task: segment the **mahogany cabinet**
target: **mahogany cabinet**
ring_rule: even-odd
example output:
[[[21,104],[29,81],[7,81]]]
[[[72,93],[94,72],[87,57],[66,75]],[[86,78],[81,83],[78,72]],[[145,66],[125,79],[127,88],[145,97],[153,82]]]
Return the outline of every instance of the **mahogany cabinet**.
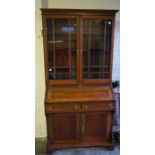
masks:
[[[43,29],[44,52],[46,88],[45,99],[45,111],[47,123],[48,143],[48,151],[64,148],[98,146],[112,146],[112,137],[111,133],[112,131],[113,113],[115,109],[115,101],[112,94],[112,64],[114,37],[114,28],[115,14],[118,10],[90,10],[68,9],[41,9],[42,13]]]

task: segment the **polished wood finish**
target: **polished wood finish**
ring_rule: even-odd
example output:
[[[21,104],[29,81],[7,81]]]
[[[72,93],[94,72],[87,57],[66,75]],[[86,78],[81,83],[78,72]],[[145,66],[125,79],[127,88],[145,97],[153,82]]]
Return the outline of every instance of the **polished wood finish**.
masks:
[[[46,96],[46,103],[52,103],[69,102],[75,102],[98,101],[112,101],[113,99],[113,97],[110,86],[85,86],[77,85],[79,86],[74,86],[56,87],[52,87],[48,88],[48,90]]]
[[[75,142],[78,137],[77,125],[78,127],[79,125],[77,123],[78,119],[77,118],[77,114],[70,114],[66,113],[68,114],[51,114],[47,115],[47,117],[49,128],[51,128],[51,130],[49,130],[49,141],[54,143],[66,143],[66,141],[71,142]]]
[[[102,15],[111,16],[115,16],[115,13],[119,11],[117,10],[103,10],[95,9],[97,10],[93,9],[94,10],[90,9],[52,9],[42,8],[41,11],[42,11],[42,15],[51,15],[49,16],[56,15],[67,15],[71,16],[72,15],[84,15],[82,16],[87,15],[100,15],[104,16]]]
[[[99,113],[93,112],[95,113],[86,113],[82,114],[82,141],[85,142],[89,142],[91,141],[95,143],[98,142],[106,142],[106,124],[107,116],[106,112],[100,112],[102,113],[97,112]]]
[[[42,13],[44,50],[45,66],[46,92],[45,95],[45,111],[47,124],[48,144],[48,152],[58,149],[67,148],[78,147],[101,146],[113,147],[111,132],[112,133],[113,112],[115,111],[115,101],[113,97],[111,84],[112,78],[112,65],[114,34],[114,17],[117,10],[91,10],[69,9],[41,9]],[[84,31],[83,24],[85,18],[96,22],[98,26],[102,25],[104,29],[103,31],[104,41],[98,39],[100,47],[95,46],[95,50],[91,46],[91,42],[94,42],[93,37],[89,34],[96,29],[93,25],[89,26],[88,37],[88,55],[87,60],[83,57],[84,47]],[[88,74],[87,78],[83,78],[83,69],[85,61],[88,61]],[[99,55],[90,55],[94,52],[99,52],[103,51],[101,65],[97,66]],[[104,76],[105,66],[105,62],[109,63],[108,68],[109,72],[107,77]],[[102,68],[101,72],[102,76],[95,75],[93,79],[90,72],[98,74],[99,67]],[[109,33],[106,29],[106,24],[109,24],[110,29]],[[77,22],[71,26],[71,19]],[[66,27],[61,20],[68,23]],[[110,60],[106,60],[108,54]],[[95,37],[99,37],[98,32]],[[105,40],[110,36],[110,40]],[[49,25],[47,24],[47,20],[49,21]],[[93,67],[91,62],[93,59]],[[56,28],[53,26],[57,24]],[[102,31],[102,28],[98,29]]]

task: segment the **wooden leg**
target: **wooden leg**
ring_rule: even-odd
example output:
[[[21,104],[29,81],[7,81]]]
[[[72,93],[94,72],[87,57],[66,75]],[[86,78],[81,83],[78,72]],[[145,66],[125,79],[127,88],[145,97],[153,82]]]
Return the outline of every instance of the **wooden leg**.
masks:
[[[49,155],[51,155],[51,153],[52,155],[51,150],[47,149],[47,150],[46,154]]]
[[[46,154],[49,155],[53,155],[53,152],[56,151],[48,148],[47,149]]]
[[[47,140],[46,150],[46,154],[48,155],[52,155],[52,151],[53,152],[50,147],[49,142]]]
[[[108,146],[107,149],[110,151],[114,150],[114,145],[110,145],[112,146]]]
[[[110,150],[114,150],[114,143],[115,145],[114,137],[114,133],[112,133],[111,136],[111,141],[110,139],[111,145],[107,146],[107,149]]]
[[[53,155],[54,150],[47,150],[47,155]]]

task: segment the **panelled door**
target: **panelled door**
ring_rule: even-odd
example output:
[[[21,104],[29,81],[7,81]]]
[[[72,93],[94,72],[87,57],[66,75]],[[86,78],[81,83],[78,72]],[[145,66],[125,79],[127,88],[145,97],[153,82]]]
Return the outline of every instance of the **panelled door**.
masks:
[[[50,143],[57,144],[59,143],[64,144],[69,143],[67,144],[77,143],[79,140],[80,125],[79,120],[79,114],[73,113],[60,114],[56,113],[57,114],[48,114],[47,116],[48,134],[49,137],[48,138],[50,142]]]
[[[85,81],[92,80],[96,80],[109,79],[110,77],[110,72],[111,70],[110,65],[111,59],[112,41],[111,42],[112,34],[112,18],[95,17],[91,16],[87,17],[86,15],[86,17],[82,17],[81,23],[82,27],[81,26],[82,32],[82,79]]]
[[[106,121],[107,117],[106,113],[101,112],[101,113],[99,112],[95,113],[89,112],[91,113],[83,113],[81,116],[81,121],[82,119],[81,124],[82,122],[81,127],[81,138],[83,142],[99,143],[103,143],[106,137],[106,128],[107,124]]]
[[[97,145],[101,144],[102,145],[103,143],[110,142],[111,144],[111,137],[112,127],[111,129],[112,123],[112,112],[87,112],[89,113],[85,113],[81,114],[81,138],[82,142],[86,143],[99,144]]]

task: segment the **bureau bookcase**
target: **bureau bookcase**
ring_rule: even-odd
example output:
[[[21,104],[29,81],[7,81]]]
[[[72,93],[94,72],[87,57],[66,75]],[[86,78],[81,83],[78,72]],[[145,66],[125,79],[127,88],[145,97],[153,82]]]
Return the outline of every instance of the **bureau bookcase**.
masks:
[[[118,10],[90,10],[68,9],[41,9],[42,13],[43,33],[44,50],[45,70],[46,91],[45,96],[45,110],[47,126],[47,135],[48,139],[47,148],[48,152],[58,149],[67,148],[81,147],[98,146],[111,147],[113,146],[112,139],[112,131],[113,115],[115,108],[115,101],[112,94],[112,62],[114,38],[114,30],[115,14]]]

